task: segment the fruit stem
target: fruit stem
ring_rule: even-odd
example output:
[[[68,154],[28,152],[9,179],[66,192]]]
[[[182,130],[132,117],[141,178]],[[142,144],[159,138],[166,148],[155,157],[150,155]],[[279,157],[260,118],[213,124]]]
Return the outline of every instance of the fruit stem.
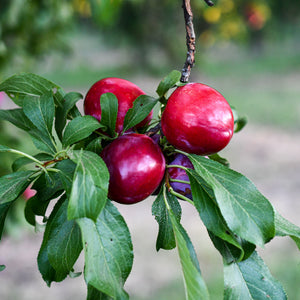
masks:
[[[169,181],[172,182],[184,183],[185,184],[190,184],[190,181],[183,180],[175,179],[170,178]]]
[[[186,201],[194,206],[194,202],[188,198],[183,195],[179,193],[174,191],[173,188],[169,188],[169,192],[178,198],[182,199],[182,200]]]
[[[189,169],[181,165],[166,165],[166,168],[179,168],[185,170]]]

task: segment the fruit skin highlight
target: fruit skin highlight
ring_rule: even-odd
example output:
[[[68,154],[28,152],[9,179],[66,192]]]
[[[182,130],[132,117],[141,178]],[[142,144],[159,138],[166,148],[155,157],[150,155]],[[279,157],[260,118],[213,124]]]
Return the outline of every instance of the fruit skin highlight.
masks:
[[[116,125],[116,131],[119,135],[122,132],[123,128],[124,119],[128,109],[132,108],[133,104],[137,97],[145,94],[140,88],[131,82],[123,79],[113,77],[109,77],[100,80],[93,84],[87,93],[84,102],[84,112],[86,115],[90,115],[96,118],[100,123],[101,117],[101,113],[100,98],[102,94],[109,93],[113,93],[117,97],[118,101],[118,109]],[[136,126],[136,129],[148,125],[152,118],[152,111],[145,119]]]
[[[176,148],[189,153],[193,153],[199,155],[209,155],[220,151],[228,144],[232,137],[234,130],[234,118],[230,106],[224,97],[216,90],[206,85],[199,83],[190,83],[178,88],[173,92],[169,98],[162,116],[161,122],[162,130],[168,141],[171,144]]]
[[[155,191],[161,182],[165,171],[165,158],[159,146],[149,137],[143,134],[131,133],[119,137],[110,144],[104,148],[100,155],[106,164],[110,174],[108,198],[117,202],[125,204],[133,204],[145,199]]]
[[[171,186],[174,190],[175,192],[179,193],[192,200],[192,193],[190,184],[186,183],[179,182],[175,182],[171,180],[169,180],[169,182]],[[189,182],[189,178],[185,170],[177,167],[169,167],[167,171],[170,179],[180,180],[187,181]],[[192,169],[194,169],[194,168],[191,162],[188,157],[182,154],[175,154],[174,160],[168,164],[171,166],[172,165],[177,165]]]

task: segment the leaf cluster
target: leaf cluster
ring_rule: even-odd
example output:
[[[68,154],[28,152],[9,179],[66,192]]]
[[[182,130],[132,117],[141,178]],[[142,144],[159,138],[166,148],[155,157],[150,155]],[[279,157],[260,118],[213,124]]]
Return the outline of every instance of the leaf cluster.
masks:
[[[19,156],[12,165],[12,173],[0,177],[0,238],[2,233],[6,216],[10,208],[19,196],[30,186],[37,193],[27,201],[24,213],[28,223],[36,227],[45,226],[43,240],[37,258],[39,270],[47,285],[64,280],[68,276],[72,277],[80,275],[81,271],[75,270],[75,264],[82,250],[85,258],[84,275],[87,286],[87,299],[130,299],[124,287],[133,265],[133,246],[126,222],[113,203],[108,198],[109,173],[105,164],[99,155],[103,147],[118,136],[115,130],[119,102],[113,94],[103,94],[100,99],[102,110],[101,122],[90,116],[82,116],[75,104],[83,97],[77,92],[66,93],[54,83],[34,74],[21,73],[13,76],[0,83],[0,91],[4,91],[19,108],[0,111],[0,119],[7,121],[29,134],[39,152],[33,155],[1,145],[0,152],[14,153]],[[181,200],[189,201],[206,227],[213,244],[223,258],[224,270],[224,299],[287,299],[282,286],[270,273],[267,267],[257,253],[256,248],[262,247],[276,236],[290,236],[300,250],[300,228],[280,216],[269,201],[261,194],[250,180],[243,175],[229,168],[227,160],[216,154],[208,158],[182,152],[169,145],[162,135],[160,144],[166,156],[178,152],[187,156],[193,164],[193,169],[183,167],[188,175],[192,192],[193,202],[171,189],[167,175],[152,206],[152,213],[159,225],[156,247],[157,251],[177,248],[181,264],[186,291],[186,299],[209,299],[209,293],[202,275],[196,252],[188,235],[181,223]],[[173,71],[161,81],[157,89],[158,99],[143,95],[137,98],[125,116],[123,133],[139,124],[159,102],[163,112],[170,89],[180,85],[180,72]],[[245,125],[245,118],[241,118],[235,112],[236,132]],[[142,130],[149,135],[160,132],[158,127],[153,124]],[[43,224],[38,223],[37,215],[43,217]],[[49,207],[54,207],[48,216]],[[0,271],[4,270],[5,266],[0,266]]]

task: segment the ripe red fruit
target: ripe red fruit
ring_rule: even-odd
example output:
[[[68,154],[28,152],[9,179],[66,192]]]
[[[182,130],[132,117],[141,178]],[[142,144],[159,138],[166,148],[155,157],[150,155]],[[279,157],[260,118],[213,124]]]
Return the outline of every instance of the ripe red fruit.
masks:
[[[234,128],[234,118],[230,106],[226,100],[219,92],[208,86],[200,83],[190,83],[176,89],[169,98],[165,109],[162,115],[161,124],[163,133],[171,144],[177,148],[186,152],[201,155],[207,155],[215,153],[223,149],[229,142],[233,134]]]
[[[192,199],[192,195],[191,188],[190,184],[187,183],[177,182],[172,181],[172,179],[177,180],[185,181],[189,181],[189,178],[185,170],[177,167],[172,167],[168,169],[167,173],[168,172],[170,179],[170,184],[174,191],[179,193],[189,198],[190,199]],[[191,162],[188,157],[182,154],[176,154],[173,161],[168,165],[177,165],[192,169],[194,169],[194,168]]]
[[[131,133],[119,137],[103,149],[101,156],[108,168],[110,175],[108,198],[123,204],[132,204],[143,200],[153,193],[160,183],[164,175],[165,167],[165,159],[159,146],[149,137],[143,134]]]
[[[102,79],[93,84],[87,93],[84,102],[84,111],[86,115],[90,115],[101,121],[101,113],[100,98],[102,94],[107,93],[113,93],[117,97],[118,101],[118,111],[116,125],[116,132],[120,134],[123,128],[124,119],[128,109],[132,108],[134,100],[139,96],[145,94],[139,87],[129,81],[123,79],[111,77]],[[148,124],[151,120],[152,116],[152,111],[145,119],[136,126],[136,128],[142,127]]]

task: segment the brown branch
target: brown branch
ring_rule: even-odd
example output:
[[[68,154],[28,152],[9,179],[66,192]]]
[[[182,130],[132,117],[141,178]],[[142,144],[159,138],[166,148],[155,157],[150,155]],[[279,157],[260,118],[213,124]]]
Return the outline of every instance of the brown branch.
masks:
[[[184,15],[186,31],[186,35],[187,55],[186,60],[184,64],[184,66],[181,72],[181,77],[180,81],[184,83],[188,82],[190,76],[191,70],[195,62],[195,40],[196,40],[193,23],[193,15],[191,7],[190,0],[183,0],[183,4],[182,6],[184,11]],[[203,0],[205,1],[207,5],[212,6],[215,4],[210,0]]]
[[[180,81],[184,83],[188,82],[190,75],[192,66],[193,67],[195,60],[195,35],[193,23],[193,15],[190,3],[190,0],[183,0],[183,7],[185,23],[186,31],[186,35],[187,55],[185,63],[183,68],[181,72],[181,77]]]

